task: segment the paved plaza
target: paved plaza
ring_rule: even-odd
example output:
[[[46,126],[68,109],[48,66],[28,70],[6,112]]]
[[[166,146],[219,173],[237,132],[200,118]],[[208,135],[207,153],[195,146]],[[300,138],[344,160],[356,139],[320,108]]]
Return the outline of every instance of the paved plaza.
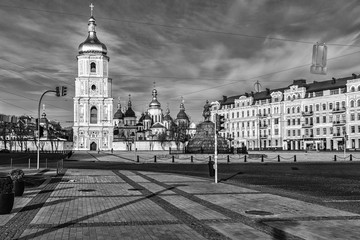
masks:
[[[360,234],[360,215],[289,198],[263,192],[246,187],[241,187],[223,183],[215,184],[212,179],[184,176],[172,174],[140,171],[65,169],[63,173],[56,176],[56,172],[42,172],[48,175],[48,180],[37,189],[27,189],[22,197],[16,197],[12,214],[0,215],[0,239],[192,239],[357,239]]]

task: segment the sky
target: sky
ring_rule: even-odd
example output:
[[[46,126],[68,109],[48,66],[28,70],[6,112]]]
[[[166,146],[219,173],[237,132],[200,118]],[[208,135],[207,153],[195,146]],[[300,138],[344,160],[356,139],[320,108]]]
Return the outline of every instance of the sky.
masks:
[[[45,105],[47,117],[60,122],[62,126],[71,126],[73,119],[74,82],[77,75],[77,64],[78,46],[87,38],[87,25],[90,14],[90,3],[94,4],[94,15],[97,25],[96,30],[99,40],[106,45],[110,59],[109,72],[113,85],[114,111],[115,113],[119,96],[122,107],[126,107],[130,93],[133,109],[138,116],[147,109],[152,97],[151,93],[155,83],[158,94],[158,99],[164,112],[168,106],[172,117],[176,119],[182,96],[186,111],[192,122],[203,121],[202,112],[206,100],[213,101],[221,99],[223,95],[232,96],[255,90],[254,82],[259,81],[262,89],[268,88],[273,89],[290,85],[294,79],[305,79],[310,82],[349,76],[353,73],[360,74],[360,4],[354,0],[315,0],[309,1],[287,0],[108,0],[74,0],[70,1],[60,0],[0,0],[0,79],[0,113],[19,116],[23,114],[37,116],[38,104],[41,94],[47,90],[54,90],[56,86],[68,86],[68,95],[64,97],[57,97],[52,93],[46,94],[42,101]],[[309,72],[312,56],[312,45],[317,42],[325,42],[328,47],[328,75],[316,75]]]

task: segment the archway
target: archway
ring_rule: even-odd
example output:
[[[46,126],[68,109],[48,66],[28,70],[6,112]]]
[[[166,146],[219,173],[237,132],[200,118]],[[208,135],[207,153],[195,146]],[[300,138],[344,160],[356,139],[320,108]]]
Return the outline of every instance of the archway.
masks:
[[[96,151],[97,149],[97,144],[94,142],[93,141],[90,145],[90,150],[92,151]]]

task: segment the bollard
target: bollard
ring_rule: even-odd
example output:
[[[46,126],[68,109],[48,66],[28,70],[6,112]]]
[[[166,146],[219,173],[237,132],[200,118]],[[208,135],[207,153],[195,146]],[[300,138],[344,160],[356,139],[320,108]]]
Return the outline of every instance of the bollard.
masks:
[[[350,161],[352,161],[352,154],[350,154]]]
[[[261,155],[261,162],[264,162],[264,155]]]
[[[11,157],[11,168],[13,168],[13,159]]]
[[[174,164],[174,156],[172,156],[172,161]]]
[[[191,156],[191,163],[193,163],[193,156]]]
[[[280,155],[278,155],[278,162],[280,162]]]
[[[139,156],[137,156],[137,162],[139,162]]]
[[[156,155],[154,155],[154,161],[156,164]]]
[[[296,159],[296,155],[294,155],[294,162],[298,161]]]
[[[336,161],[336,155],[334,155],[334,161]]]
[[[244,162],[247,162],[247,155],[244,155]]]
[[[48,168],[47,157],[46,159],[46,170]]]
[[[227,163],[231,162],[230,161],[230,158],[228,154],[227,156]]]
[[[31,165],[30,159],[29,157],[28,166],[29,170],[31,168],[30,163]]]

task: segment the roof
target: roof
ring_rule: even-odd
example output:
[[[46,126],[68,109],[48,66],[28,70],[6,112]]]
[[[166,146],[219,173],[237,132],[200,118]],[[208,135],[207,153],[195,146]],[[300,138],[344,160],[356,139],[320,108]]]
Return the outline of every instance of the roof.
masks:
[[[230,105],[235,103],[235,99],[239,99],[242,96],[253,96],[254,100],[255,101],[267,99],[271,99],[271,93],[276,92],[282,92],[282,93],[286,90],[290,88],[290,86],[296,85],[300,87],[304,87],[306,88],[306,92],[315,92],[319,91],[335,89],[342,88],[346,87],[346,84],[348,80],[353,79],[355,78],[351,76],[352,77],[347,77],[336,79],[321,81],[322,82],[315,81],[312,83],[306,83],[306,79],[301,79],[293,80],[293,83],[286,87],[274,89],[267,89],[263,91],[254,93],[247,93],[228,97],[224,96],[222,100],[218,100],[221,106],[226,105]]]

